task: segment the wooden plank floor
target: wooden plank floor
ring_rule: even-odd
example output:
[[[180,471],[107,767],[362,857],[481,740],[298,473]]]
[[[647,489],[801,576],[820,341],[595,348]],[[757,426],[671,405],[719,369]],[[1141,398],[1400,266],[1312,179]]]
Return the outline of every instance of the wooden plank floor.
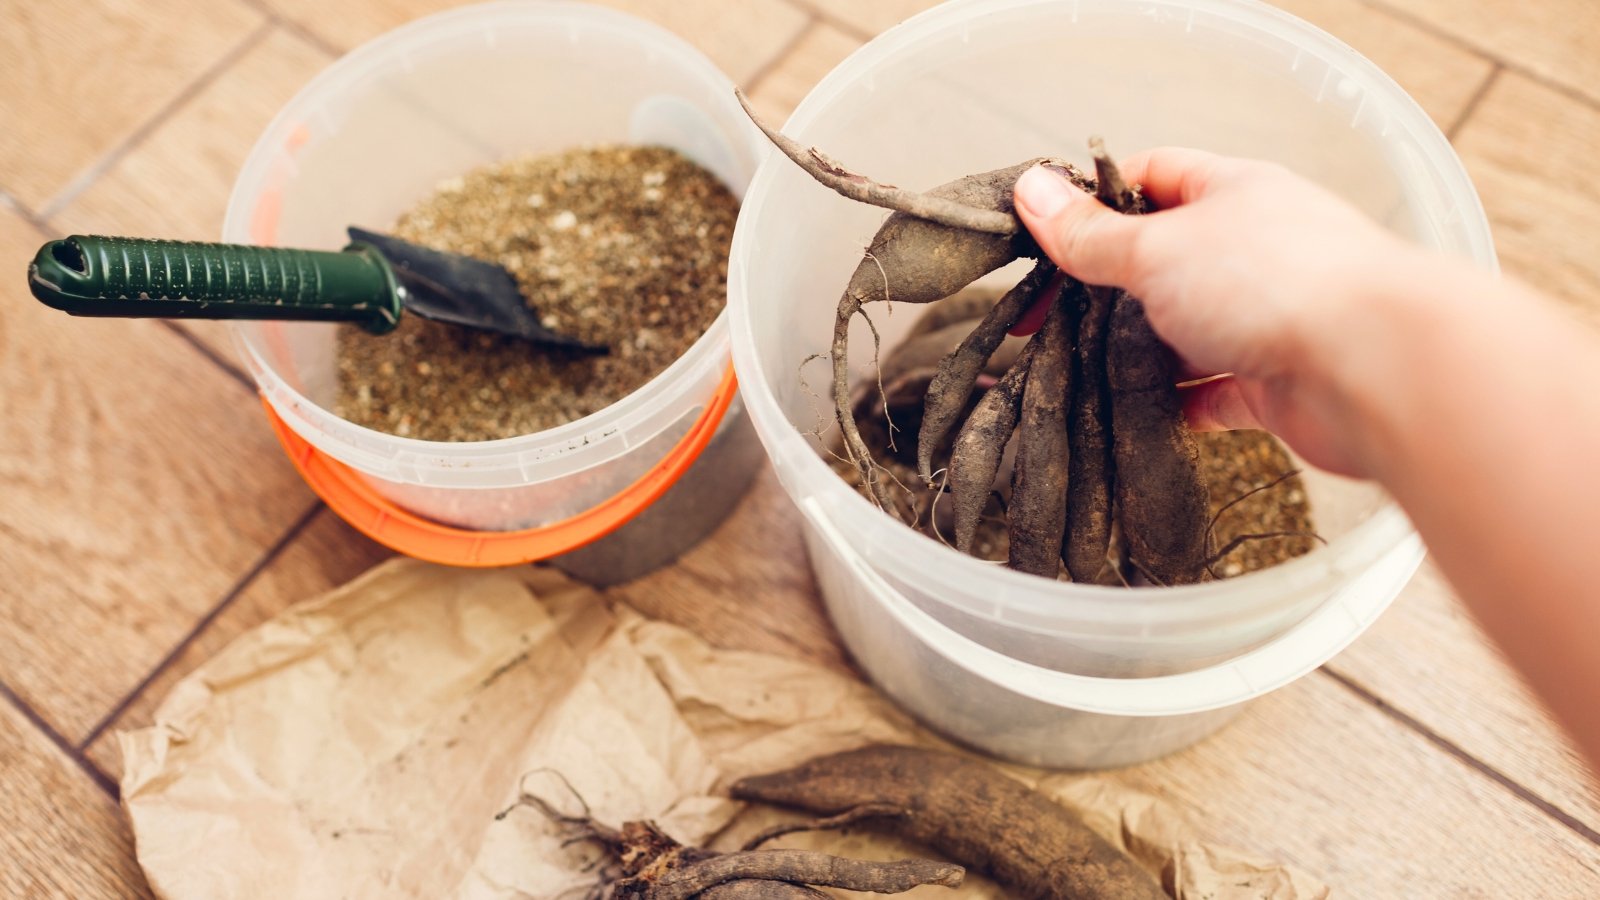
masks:
[[[143,725],[172,682],[232,638],[292,603],[346,580],[387,555],[320,506],[279,453],[219,328],[68,320],[35,305],[17,277],[30,251],[48,236],[91,231],[202,238],[217,235],[229,184],[255,136],[294,90],[340,53],[389,27],[449,4],[436,0],[348,0],[332,15],[316,0],[90,0],[76,4],[0,4],[0,242],[11,275],[0,279],[0,479],[0,797],[0,896],[95,898],[146,895],[116,799],[115,729]],[[1190,750],[1150,765],[1089,776],[1139,785],[1185,808],[1212,837],[1302,863],[1353,897],[1600,897],[1600,794],[1593,779],[1434,571],[1427,567],[1372,632],[1322,670],[1251,708],[1234,727]],[[1452,137],[1484,197],[1507,269],[1600,318],[1600,4],[1588,0],[1279,0],[1286,9],[1325,27],[1388,69]],[[614,592],[649,614],[690,626],[722,645],[770,650],[849,668],[820,606],[798,539],[796,517],[769,472],[719,533],[676,565]],[[748,88],[768,115],[784,116],[825,72],[876,33],[928,5],[928,0],[604,0],[681,32]]]

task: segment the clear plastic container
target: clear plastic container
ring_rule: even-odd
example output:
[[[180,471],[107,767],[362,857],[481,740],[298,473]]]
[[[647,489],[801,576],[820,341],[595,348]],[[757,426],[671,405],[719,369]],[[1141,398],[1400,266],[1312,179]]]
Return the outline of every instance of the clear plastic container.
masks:
[[[343,247],[348,224],[381,229],[442,181],[494,160],[600,143],[658,144],[673,147],[702,164],[742,196],[763,148],[732,96],[732,83],[696,49],[661,28],[607,9],[574,3],[504,2],[463,8],[417,21],[360,47],[319,75],[284,108],[256,144],[233,188],[223,240],[322,248]],[[658,478],[666,462],[685,463],[677,448],[732,396],[725,315],[685,355],[659,376],[609,408],[556,429],[504,440],[452,444],[403,438],[356,426],[330,412],[336,386],[334,327],[322,324],[245,323],[234,326],[239,349],[303,471],[323,495],[328,472],[353,473],[360,484],[334,485],[358,500],[334,505],[354,523],[392,545],[407,543],[396,520],[412,513],[411,532],[430,531],[424,520],[482,534],[491,545],[503,535],[570,520],[607,504],[642,510],[647,493],[629,487]],[[657,514],[646,528],[630,526],[581,553],[586,577],[612,582],[674,557],[716,524],[745,488],[761,457],[738,403],[734,401],[690,473],[659,504],[677,504],[677,515]],[[454,541],[470,556],[473,540]],[[633,516],[614,512],[607,524]],[[593,528],[567,531],[592,537]]]
[[[736,232],[730,271],[730,308],[735,362],[751,417],[784,486],[804,514],[807,544],[828,607],[855,659],[880,686],[922,719],[954,739],[1011,760],[1057,767],[1115,766],[1148,759],[1185,746],[1221,726],[1246,701],[1287,683],[1324,662],[1364,630],[1403,587],[1424,554],[1400,510],[1374,486],[1308,471],[1307,483],[1319,530],[1331,544],[1291,563],[1226,581],[1181,588],[1130,590],[1050,582],[970,558],[888,520],[829,469],[810,433],[827,424],[826,354],[837,296],[884,213],[838,197],[774,153],[751,184]],[[899,185],[928,186],[1039,155],[1067,156],[1087,166],[1086,137],[1103,134],[1114,153],[1171,143],[1275,159],[1339,192],[1398,232],[1493,268],[1495,258],[1482,206],[1449,143],[1412,99],[1361,55],[1299,19],[1247,0],[957,0],[918,16],[880,36],[839,65],[805,99],[784,130],[855,169]],[[894,344],[917,317],[916,309],[870,309],[887,347]],[[869,350],[871,336],[858,321],[851,347]],[[863,376],[870,353],[857,352],[855,376]]]

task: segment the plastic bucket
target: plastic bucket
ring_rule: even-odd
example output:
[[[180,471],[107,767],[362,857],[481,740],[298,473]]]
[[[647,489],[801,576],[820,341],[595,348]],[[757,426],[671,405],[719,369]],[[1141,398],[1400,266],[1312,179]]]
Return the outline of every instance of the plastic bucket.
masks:
[[[506,2],[464,8],[417,21],[357,49],[320,74],[281,111],[252,150],[233,189],[224,226],[224,241],[339,248],[351,223],[381,229],[443,180],[498,159],[599,143],[659,144],[679,149],[742,195],[763,149],[732,96],[732,83],[692,46],[654,25],[599,7],[555,2]],[[724,315],[680,358],[652,381],[601,412],[541,433],[496,441],[449,443],[407,439],[356,426],[329,411],[336,387],[335,327],[308,323],[243,323],[235,326],[236,342],[284,445],[308,481],[335,511],[374,538],[412,556],[459,565],[501,565],[548,558],[594,582],[622,581],[670,560],[702,538],[731,508],[760,464],[760,449],[736,400]]]
[[[783,486],[804,513],[806,540],[828,609],[856,660],[882,688],[924,721],[956,740],[1010,760],[1056,767],[1100,767],[1138,762],[1181,748],[1216,729],[1249,701],[1314,669],[1362,633],[1408,581],[1424,551],[1399,509],[1374,486],[1310,471],[1306,480],[1318,526],[1330,546],[1270,570],[1200,586],[1134,591],[1050,582],[978,561],[891,522],[829,469],[810,433],[826,423],[827,361],[807,358],[827,351],[836,298],[884,213],[838,198],[774,153],[750,186],[736,232],[730,271],[730,309],[735,359],[749,411]],[[1400,233],[1492,268],[1496,263],[1484,214],[1465,172],[1439,130],[1402,90],[1364,58],[1316,28],[1262,4],[1235,0],[959,0],[929,11],[880,36],[841,64],[803,101],[785,130],[855,169],[900,185],[927,186],[1038,155],[1068,156],[1087,166],[1086,137],[1102,133],[1114,152],[1173,143],[1275,159],[1337,190]],[[917,316],[904,308],[871,310],[886,346],[893,346]],[[871,348],[871,334],[858,322],[852,346]]]

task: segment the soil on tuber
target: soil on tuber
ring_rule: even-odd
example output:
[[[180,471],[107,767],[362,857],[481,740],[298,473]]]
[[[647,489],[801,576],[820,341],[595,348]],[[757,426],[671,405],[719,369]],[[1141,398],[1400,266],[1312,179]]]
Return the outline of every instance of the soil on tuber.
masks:
[[[820,183],[852,199],[893,210],[866,247],[836,306],[830,352],[838,451],[849,480],[888,513],[943,540],[937,501],[948,489],[955,548],[978,556],[1001,542],[979,539],[999,500],[1009,567],[1046,577],[1103,584],[1187,585],[1231,572],[1229,558],[1251,544],[1277,541],[1279,559],[1310,548],[1284,539],[1314,537],[1307,517],[1296,528],[1246,531],[1219,541],[1213,533],[1217,522],[1196,438],[1185,423],[1172,354],[1150,327],[1139,300],[1111,286],[1084,286],[1055,269],[1020,225],[1013,208],[1012,191],[1020,174],[1041,163],[1120,214],[1141,215],[1149,206],[1137,187],[1128,184],[1098,138],[1089,141],[1096,174],[1091,179],[1067,162],[1047,157],[956,179],[922,193],[878,183],[768,127],[745,105],[751,117],[785,155]],[[932,305],[930,313],[880,369],[880,387],[849,394],[849,330],[855,316],[880,300]],[[1038,260],[1030,273],[984,309],[968,285],[1020,257]],[[1040,303],[1049,304],[1043,324],[1013,361],[998,352],[1024,313]],[[916,428],[915,479],[908,479],[897,431]],[[1008,444],[1017,452],[1009,490],[998,484]],[[933,495],[931,503],[912,495],[914,482]],[[950,348],[935,366],[928,362],[942,348]]]
[[[921,844],[976,871],[989,875],[1016,895],[1031,900],[1163,900],[1167,897],[1154,877],[1090,829],[1068,809],[986,764],[950,753],[900,746],[875,746],[813,759],[792,770],[738,780],[730,789],[735,798],[792,807],[821,815],[832,815],[869,804],[902,813],[873,820],[876,826]]]

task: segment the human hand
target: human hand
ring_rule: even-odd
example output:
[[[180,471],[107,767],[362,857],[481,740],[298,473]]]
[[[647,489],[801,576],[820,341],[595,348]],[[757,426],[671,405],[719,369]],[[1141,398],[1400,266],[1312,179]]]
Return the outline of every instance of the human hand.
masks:
[[[1403,288],[1421,254],[1332,194],[1276,164],[1166,147],[1137,155],[1120,164],[1127,182],[1140,184],[1158,211],[1144,216],[1120,215],[1042,166],[1025,173],[1016,186],[1016,212],[1058,267],[1087,283],[1122,287],[1143,301],[1152,327],[1179,354],[1184,379],[1232,375],[1184,390],[1186,415],[1195,430],[1264,427],[1276,433],[1316,466],[1348,474],[1367,474],[1359,428],[1341,378],[1374,321],[1365,316]]]

